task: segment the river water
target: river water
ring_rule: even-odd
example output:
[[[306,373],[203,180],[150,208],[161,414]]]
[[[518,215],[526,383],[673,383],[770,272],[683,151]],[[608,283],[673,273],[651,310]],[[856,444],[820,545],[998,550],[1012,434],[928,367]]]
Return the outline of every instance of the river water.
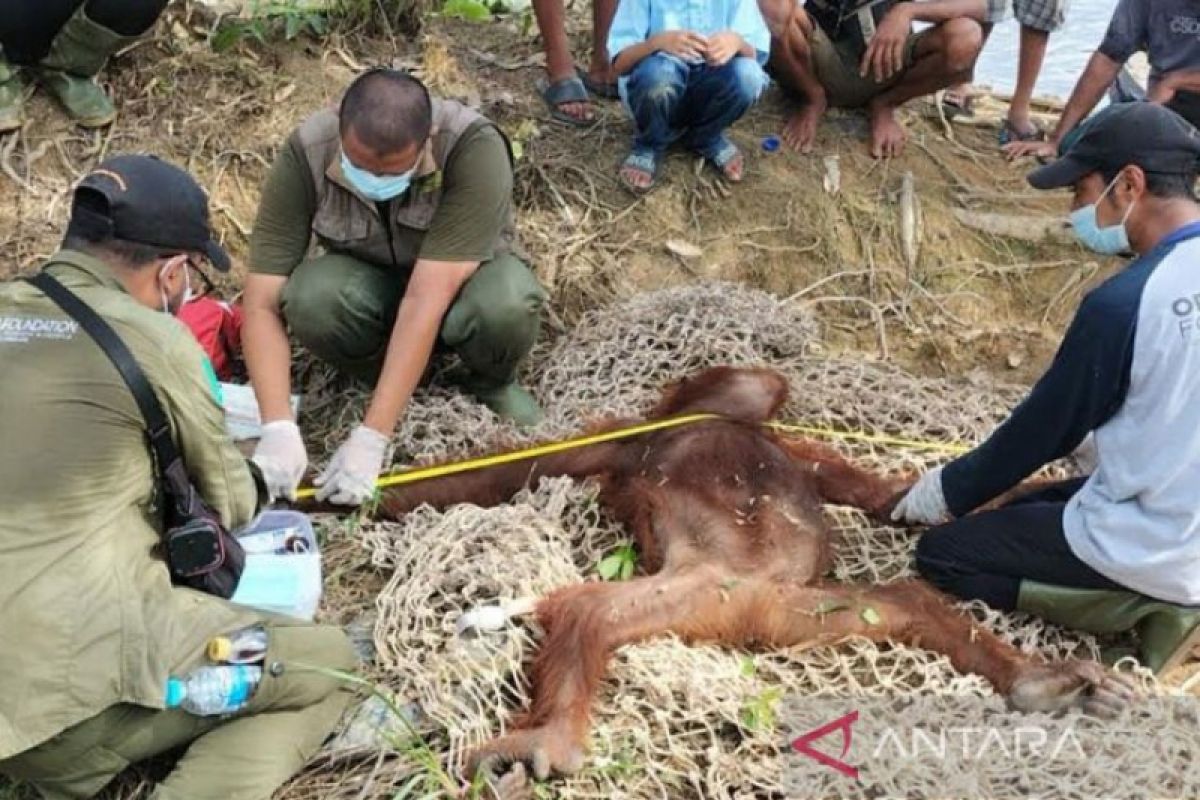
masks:
[[[1117,0],[1072,0],[1063,29],[1051,35],[1047,57],[1035,90],[1035,94],[1067,97],[1091,55],[1102,39]],[[1019,46],[1019,25],[1012,17],[996,26],[977,64],[975,84],[989,85],[998,90],[1011,91],[1016,79]]]

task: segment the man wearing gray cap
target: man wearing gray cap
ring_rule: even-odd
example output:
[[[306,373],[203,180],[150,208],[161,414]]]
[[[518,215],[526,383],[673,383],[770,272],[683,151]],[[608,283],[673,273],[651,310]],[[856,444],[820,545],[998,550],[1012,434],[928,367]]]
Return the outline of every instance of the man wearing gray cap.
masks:
[[[349,669],[356,663],[349,642],[339,629],[277,618],[174,583],[159,549],[164,527],[164,483],[150,449],[160,452],[135,395],[86,323],[87,315],[65,314],[57,305],[64,289],[92,310],[122,343],[157,401],[192,486],[230,531],[248,523],[264,498],[247,463],[226,436],[214,377],[196,340],[172,315],[186,301],[194,272],[204,262],[227,271],[230,259],[211,236],[206,195],[185,171],[148,156],[118,156],[101,163],[76,187],[64,248],[47,262],[34,285],[20,280],[0,287],[0,542],[0,776],[29,782],[46,798],[91,798],[128,765],[175,748],[189,748],[152,796],[156,800],[215,798],[266,799],[317,750],[351,698],[339,682],[310,668]],[[167,708],[167,678],[185,676],[199,663],[209,639],[255,624],[265,628],[269,637],[262,678],[244,710],[230,717],[195,716],[180,708]]]
[[[1057,161],[1030,173],[1029,182],[1037,189],[1073,188],[1071,221],[1082,244],[1106,256],[1131,251],[1139,257],[1084,298],[1051,367],[1003,425],[973,451],[924,475],[899,503],[892,518],[912,524],[939,526],[924,534],[917,548],[917,568],[928,581],[961,598],[983,600],[997,609],[1027,611],[1064,625],[1094,632],[1138,631],[1141,661],[1158,672],[1177,666],[1200,646],[1200,403],[1200,205],[1193,193],[1200,153],[1200,134],[1183,118],[1158,104],[1130,103],[1111,107],[1093,117]],[[1098,460],[1091,476],[1043,487],[996,510],[970,514],[1051,462],[1074,451],[1091,432]]]

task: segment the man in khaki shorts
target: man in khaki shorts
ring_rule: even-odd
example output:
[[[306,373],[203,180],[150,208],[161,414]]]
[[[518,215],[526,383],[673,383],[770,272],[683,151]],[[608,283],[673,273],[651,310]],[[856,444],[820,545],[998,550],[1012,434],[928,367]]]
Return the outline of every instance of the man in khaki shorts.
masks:
[[[982,45],[982,23],[987,15],[987,0],[923,0],[915,2],[865,2],[861,0],[811,0],[803,7],[794,0],[760,0],[760,8],[772,33],[770,68],[780,84],[804,98],[804,104],[789,118],[782,136],[791,147],[808,153],[812,149],[818,124],[828,106],[867,109],[870,121],[872,155],[878,159],[900,155],[907,136],[894,115],[897,108],[912,99],[970,79]],[[913,23],[927,23],[930,27],[914,34]]]

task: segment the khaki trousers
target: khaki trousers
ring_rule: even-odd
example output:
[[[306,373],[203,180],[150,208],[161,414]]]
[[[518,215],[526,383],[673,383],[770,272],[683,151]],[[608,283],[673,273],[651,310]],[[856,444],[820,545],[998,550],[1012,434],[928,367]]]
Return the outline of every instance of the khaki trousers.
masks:
[[[187,749],[172,772],[153,794],[151,800],[266,800],[311,758],[337,723],[353,696],[338,679],[305,668],[314,667],[344,671],[354,670],[357,662],[348,638],[338,628],[305,624],[270,626],[270,636],[263,677],[246,709],[230,718],[194,716],[180,709],[158,710],[127,704],[116,705],[30,750],[0,762],[0,775],[31,783],[48,800],[92,797],[129,765],[186,745]]]

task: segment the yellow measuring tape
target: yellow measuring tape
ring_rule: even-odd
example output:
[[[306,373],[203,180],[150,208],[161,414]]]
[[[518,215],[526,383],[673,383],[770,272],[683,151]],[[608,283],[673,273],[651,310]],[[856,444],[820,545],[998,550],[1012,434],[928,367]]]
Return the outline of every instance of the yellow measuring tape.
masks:
[[[475,458],[457,462],[407,470],[383,476],[376,481],[376,488],[384,488],[427,480],[545,456],[597,444],[618,440],[707,420],[720,419],[721,415],[709,413],[697,413],[648,422],[598,434],[583,436],[505,453]],[[963,445],[938,443],[884,436],[858,431],[841,431],[767,421],[766,426],[780,431],[915,449],[933,450],[951,453],[963,453],[971,449]],[[295,498],[299,500],[311,498],[317,493],[313,487],[298,490]]]

